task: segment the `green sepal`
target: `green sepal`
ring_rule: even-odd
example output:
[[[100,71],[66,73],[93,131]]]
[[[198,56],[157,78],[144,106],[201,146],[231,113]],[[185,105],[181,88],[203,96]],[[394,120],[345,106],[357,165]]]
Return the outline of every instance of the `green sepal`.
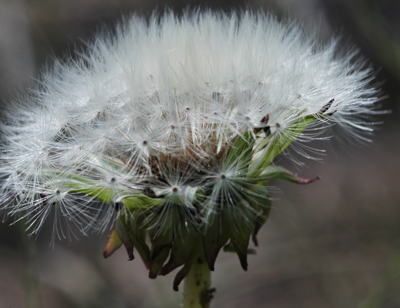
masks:
[[[121,247],[123,243],[120,238],[115,228],[115,226],[111,233],[108,241],[104,250],[103,249],[103,254],[104,258],[107,258],[112,255],[115,251]]]
[[[101,202],[106,204],[110,204],[114,195],[115,194],[112,194],[110,190],[96,186],[95,187],[85,186],[78,187],[76,187],[72,190],[69,192],[74,193],[76,193],[92,197],[97,200]]]
[[[265,198],[263,206],[262,206],[257,214],[255,219],[254,230],[252,235],[252,239],[255,246],[258,246],[258,242],[257,235],[262,226],[265,224],[269,217],[272,205],[272,202],[270,198],[269,199],[269,194],[267,194],[267,198]]]
[[[171,248],[171,244],[163,246],[159,250],[157,254],[153,256],[152,257],[150,261],[149,278],[154,279],[157,277],[161,269],[168,257],[170,253]]]
[[[192,251],[191,256],[188,260],[184,265],[181,270],[179,270],[174,279],[173,284],[173,288],[174,292],[179,290],[179,285],[182,281],[188,274],[194,265],[198,262],[204,262],[203,257],[202,245],[196,245]],[[198,244],[197,241],[196,244]]]
[[[145,218],[144,214],[138,210],[135,210],[133,214],[130,218],[130,228],[131,232],[129,234],[131,235],[131,239],[135,247],[142,259],[147,269],[151,268],[150,267],[150,250],[146,242],[146,237],[147,229],[143,222]]]
[[[187,262],[185,264],[180,271],[175,275],[173,283],[173,290],[175,291],[179,291],[179,285],[182,281],[187,275],[190,271],[194,264],[196,258],[192,258]]]
[[[280,166],[270,165],[262,172],[260,176],[265,178],[266,180],[270,180],[277,179],[284,180],[300,184],[307,184],[313,182],[318,179],[320,178],[318,177],[317,177],[309,179],[305,179],[298,177],[288,170]]]
[[[166,232],[161,232],[163,231],[159,228],[155,229],[153,228],[148,230],[149,238],[150,236],[151,246],[151,250],[150,255],[151,259],[154,259],[160,252],[163,248],[167,246],[171,246],[173,240],[171,234]]]
[[[160,275],[166,275],[176,268],[188,262],[196,251],[196,247],[201,239],[201,238],[197,230],[191,229],[183,221],[181,224],[182,231],[181,234],[178,234],[174,241],[172,245],[170,258],[166,264],[161,268]]]
[[[112,201],[117,202],[123,202],[125,207],[129,209],[134,209],[139,208],[146,209],[153,206],[161,206],[166,202],[160,198],[152,198],[145,195],[137,191],[131,190],[128,192],[120,193],[118,197],[119,198],[115,198],[116,192],[101,186],[100,187],[96,181],[80,176],[75,176],[73,177],[67,177],[63,182],[63,184],[70,188],[69,193],[75,193],[89,196],[103,203],[107,204],[111,204]]]
[[[225,211],[218,211],[210,220],[212,224],[205,226],[205,230],[202,237],[203,246],[205,258],[208,264],[209,269],[212,271],[214,270],[214,265],[218,254],[221,248],[226,244],[229,239],[231,230],[228,216],[225,208]]]
[[[128,256],[129,260],[133,260],[134,256],[133,252],[134,246],[132,239],[133,235],[132,236],[131,231],[128,227],[127,229],[127,224],[123,221],[126,220],[124,216],[118,216],[116,220],[115,229],[118,236],[124,245],[126,249]]]
[[[256,246],[258,246],[257,235],[258,231],[264,224],[268,219],[271,208],[272,203],[269,192],[268,187],[268,183],[264,177],[262,181],[255,183],[250,183],[255,179],[247,178],[248,183],[244,183],[243,186],[245,193],[241,196],[243,197],[242,206],[242,211],[248,212],[242,216],[242,224],[244,221],[244,217],[247,221],[251,221],[250,226],[254,226],[254,229],[252,229],[252,239]],[[238,220],[238,226],[240,223]]]
[[[230,167],[234,167],[239,171],[243,172],[243,177],[247,172],[247,170],[252,157],[253,148],[255,141],[255,134],[251,130],[243,132],[243,135],[238,135],[233,145],[223,163],[223,169],[227,169]]]
[[[169,256],[172,245],[172,240],[170,235],[157,229],[158,230],[154,230],[150,229],[149,234],[152,245],[151,244],[150,259],[150,266],[149,277],[153,279],[157,277],[162,267]]]
[[[229,243],[223,247],[223,251],[226,252],[231,252],[236,253],[237,251],[236,249],[231,242]],[[247,255],[254,255],[256,254],[256,250],[252,248],[247,248]]]
[[[268,164],[268,165],[281,153],[294,141],[298,138],[301,133],[315,120],[315,116],[311,115],[297,120],[289,124],[284,133],[281,134],[272,139],[270,146],[268,146],[268,150],[265,154],[264,158]]]
[[[293,122],[289,124],[287,128],[283,132],[279,134],[274,134],[268,137],[262,142],[257,146],[257,151],[263,151],[260,157],[251,164],[251,177],[256,177],[267,167],[274,161],[277,156],[281,153],[294,141],[300,136],[303,132],[317,117],[316,115],[308,115]],[[319,119],[323,116],[318,116]]]
[[[241,232],[243,233],[235,232],[233,233],[230,238],[232,246],[233,246],[239,258],[242,267],[246,272],[248,265],[247,260],[247,256],[250,237],[252,232],[248,231],[246,232]]]
[[[145,195],[139,192],[129,192],[129,195],[121,195],[121,197],[119,197],[117,201],[121,200],[123,203],[125,208],[128,209],[147,209],[151,207],[164,205],[165,201],[163,199],[159,198],[152,198]]]
[[[242,268],[246,271],[248,266],[247,261],[247,257],[249,242],[251,236],[254,232],[255,228],[255,216],[254,210],[244,199],[241,205],[242,207],[242,212],[240,216],[234,218],[237,223],[233,222],[235,226],[231,231],[230,237],[230,241],[234,248],[239,258]]]

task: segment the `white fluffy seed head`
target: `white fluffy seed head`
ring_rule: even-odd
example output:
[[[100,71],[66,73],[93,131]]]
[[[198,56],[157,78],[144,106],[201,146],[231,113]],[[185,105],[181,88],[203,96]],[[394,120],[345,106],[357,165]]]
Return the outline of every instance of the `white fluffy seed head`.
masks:
[[[341,125],[352,131],[370,131],[368,124],[359,120],[372,113],[377,90],[368,86],[373,77],[371,69],[353,52],[339,54],[336,39],[323,46],[317,43],[314,36],[307,37],[298,25],[278,22],[272,15],[245,13],[240,15],[208,12],[186,13],[180,20],[170,13],[148,20],[135,16],[120,23],[113,34],[101,34],[74,60],[56,61],[52,69],[44,72],[36,89],[30,94],[11,104],[7,113],[7,122],[1,125],[3,137],[0,172],[6,180],[2,183],[4,207],[14,214],[24,210],[30,215],[35,234],[40,228],[48,212],[37,209],[54,207],[60,216],[72,218],[85,233],[88,225],[102,230],[114,214],[101,215],[96,212],[108,207],[112,200],[132,191],[144,192],[166,189],[177,195],[193,187],[208,189],[213,185],[213,191],[204,202],[208,207],[205,212],[211,213],[214,203],[234,204],[243,189],[251,195],[250,182],[235,163],[224,169],[224,160],[236,139],[245,132],[263,129],[266,135],[258,138],[254,146],[254,160],[261,156],[265,136],[291,135],[290,124],[309,115],[314,115],[322,126]],[[59,181],[68,183],[66,191],[72,193],[71,199],[54,192]],[[314,135],[302,134],[299,139],[309,141]],[[86,220],[99,218],[103,220],[98,224]],[[76,202],[76,193],[85,196]],[[12,204],[10,195],[20,200]],[[189,199],[182,194],[183,204]],[[92,206],[93,199],[102,199]],[[81,187],[91,187],[87,191]]]

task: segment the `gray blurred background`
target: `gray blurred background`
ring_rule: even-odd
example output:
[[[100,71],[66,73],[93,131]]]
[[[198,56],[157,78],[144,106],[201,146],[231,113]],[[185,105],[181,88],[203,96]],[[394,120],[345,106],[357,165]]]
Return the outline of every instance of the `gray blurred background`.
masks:
[[[278,16],[298,18],[307,29],[319,28],[321,42],[335,35],[343,36],[342,45],[355,44],[360,48],[362,54],[370,59],[377,72],[377,80],[384,81],[382,89],[389,96],[382,104],[384,109],[389,109],[393,112],[378,119],[384,121],[373,137],[374,142],[360,147],[344,146],[334,141],[323,145],[328,151],[323,163],[308,162],[307,167],[299,170],[285,160],[281,162],[304,177],[321,176],[321,180],[308,186],[300,186],[278,182],[274,183],[283,192],[273,194],[276,199],[270,219],[260,232],[257,255],[249,257],[249,271],[244,273],[235,254],[220,253],[213,276],[213,286],[218,289],[211,307],[327,308],[346,307],[356,308],[400,307],[400,136],[399,132],[400,76],[400,2],[387,0],[281,0],[219,1],[95,0],[0,0],[0,101],[2,107],[21,90],[29,87],[42,66],[49,63],[52,56],[64,57],[73,50],[81,47],[104,25],[110,27],[123,16],[134,12],[148,16],[154,8],[162,9],[166,6],[178,12],[189,5],[193,7],[200,5],[214,9],[228,10],[248,7],[258,10],[272,11]],[[0,225],[0,307],[61,308],[179,307],[182,294],[171,291],[173,274],[150,281],[139,257],[129,263],[123,247],[107,260],[101,257],[108,235],[86,237],[72,243],[57,242],[54,250],[49,247],[51,230],[44,229],[37,240],[28,239],[19,226]]]

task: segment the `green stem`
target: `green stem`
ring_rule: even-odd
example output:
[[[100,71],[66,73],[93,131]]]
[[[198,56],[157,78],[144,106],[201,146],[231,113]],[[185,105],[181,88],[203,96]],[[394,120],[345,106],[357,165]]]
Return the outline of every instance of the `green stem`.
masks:
[[[213,295],[214,290],[210,289],[211,283],[211,273],[209,269],[207,264],[203,258],[198,258],[190,270],[188,274],[184,279],[183,302],[183,308],[208,308]]]

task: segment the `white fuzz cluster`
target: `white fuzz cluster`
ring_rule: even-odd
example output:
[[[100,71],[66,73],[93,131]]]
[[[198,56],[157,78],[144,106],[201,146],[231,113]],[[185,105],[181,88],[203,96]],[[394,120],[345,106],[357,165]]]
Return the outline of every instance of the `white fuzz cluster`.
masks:
[[[230,222],[250,220],[260,211],[254,204],[268,202],[268,191],[264,182],[274,177],[272,161],[293,141],[309,142],[319,136],[319,128],[338,123],[353,133],[370,128],[363,120],[377,100],[376,89],[367,87],[374,75],[364,62],[356,60],[357,52],[337,55],[337,40],[322,46],[312,37],[307,37],[296,24],[281,23],[271,16],[249,13],[235,14],[197,12],[184,14],[180,19],[169,13],[146,20],[135,16],[120,23],[115,31],[97,36],[84,52],[69,60],[55,62],[51,70],[44,72],[36,88],[10,105],[6,113],[6,122],[1,124],[2,139],[0,172],[2,177],[1,203],[9,215],[25,220],[32,234],[38,233],[47,217],[54,223],[54,236],[70,239],[76,229],[84,233],[89,230],[104,231],[124,207],[141,209],[147,228],[165,232],[192,224],[199,228],[212,222],[216,212],[228,209]],[[298,148],[304,156],[308,155],[303,148]],[[314,129],[303,130],[311,124]]]

